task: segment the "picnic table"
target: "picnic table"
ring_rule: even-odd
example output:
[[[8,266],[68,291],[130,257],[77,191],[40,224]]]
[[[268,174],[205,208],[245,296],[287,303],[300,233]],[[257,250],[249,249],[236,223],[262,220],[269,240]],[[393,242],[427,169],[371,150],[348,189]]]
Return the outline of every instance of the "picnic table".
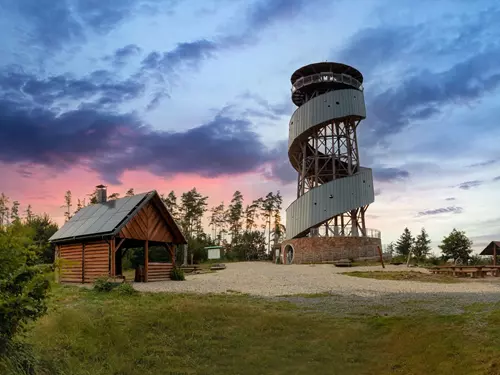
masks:
[[[477,278],[478,276],[484,278],[489,272],[493,276],[498,277],[500,272],[500,266],[484,265],[473,266],[453,265],[446,265],[444,266],[438,266],[427,268],[434,274],[438,273],[442,273],[451,274],[458,277],[461,276],[465,276],[469,275],[473,278]]]

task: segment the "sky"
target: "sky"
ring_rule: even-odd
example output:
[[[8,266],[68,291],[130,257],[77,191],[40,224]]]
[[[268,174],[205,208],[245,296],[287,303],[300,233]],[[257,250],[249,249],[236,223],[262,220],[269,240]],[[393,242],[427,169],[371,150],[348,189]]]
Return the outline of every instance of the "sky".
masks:
[[[174,190],[178,195],[194,187],[209,198],[210,206],[229,201],[235,189],[242,192],[247,202],[271,192],[281,191],[285,208],[295,199],[297,175],[287,160],[288,121],[295,108],[290,98],[290,76],[298,67],[315,62],[334,61],[349,64],[363,72],[367,117],[358,127],[361,165],[373,168],[376,197],[367,214],[367,227],[381,230],[383,245],[396,240],[406,226],[416,234],[425,226],[435,247],[454,228],[465,231],[479,250],[492,240],[500,240],[500,125],[500,6],[496,0],[461,1],[323,0],[6,0],[0,6],[0,191],[38,212],[47,212],[61,225],[64,221],[63,199],[65,190],[82,199],[101,182],[108,186],[108,192],[124,193],[132,186],[137,193],[155,189],[162,194]]]

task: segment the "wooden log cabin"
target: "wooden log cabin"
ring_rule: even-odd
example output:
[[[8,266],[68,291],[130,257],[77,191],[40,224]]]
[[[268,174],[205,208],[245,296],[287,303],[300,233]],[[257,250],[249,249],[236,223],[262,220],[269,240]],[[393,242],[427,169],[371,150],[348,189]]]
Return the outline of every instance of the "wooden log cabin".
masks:
[[[100,184],[96,189],[97,203],[82,208],[53,235],[49,240],[56,245],[56,258],[58,263],[59,277],[59,282],[78,283],[90,283],[103,276],[118,277],[122,275],[122,257],[126,249],[144,247],[143,281],[158,281],[170,279],[170,273],[175,263],[175,246],[188,243],[181,230],[156,191],[149,192],[113,200],[106,200],[106,187]],[[149,250],[150,246],[163,246],[170,255],[170,262],[149,262]]]

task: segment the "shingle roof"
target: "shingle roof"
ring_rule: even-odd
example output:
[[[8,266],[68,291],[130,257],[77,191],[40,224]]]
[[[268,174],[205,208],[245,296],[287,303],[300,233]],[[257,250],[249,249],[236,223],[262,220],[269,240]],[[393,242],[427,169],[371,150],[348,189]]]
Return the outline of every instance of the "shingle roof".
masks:
[[[83,238],[87,238],[116,235],[128,221],[134,217],[137,212],[158,193],[155,191],[150,192],[108,201],[104,203],[92,204],[81,209],[52,236],[48,241],[57,242],[71,240],[77,240]],[[182,233],[173,220],[176,229],[183,238]]]

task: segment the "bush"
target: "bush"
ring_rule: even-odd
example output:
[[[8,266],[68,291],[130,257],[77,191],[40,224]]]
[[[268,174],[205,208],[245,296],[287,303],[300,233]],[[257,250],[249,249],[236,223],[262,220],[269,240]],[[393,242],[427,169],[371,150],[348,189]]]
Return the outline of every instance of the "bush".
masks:
[[[175,267],[174,267],[171,272],[171,280],[180,281],[184,281],[185,279],[184,271],[182,269]]]
[[[93,284],[93,288],[95,291],[102,292],[109,292],[119,285],[116,283],[110,282],[107,277],[100,277],[95,280]]]
[[[38,362],[33,353],[31,346],[17,341],[16,339],[8,343],[3,350],[3,353],[0,357],[0,373],[5,375],[36,374],[37,372]]]
[[[425,261],[425,264],[436,265],[434,266],[440,265],[444,263],[444,260],[440,257],[433,255],[431,255],[427,257]]]
[[[127,295],[127,296],[131,295],[135,295],[138,294],[137,290],[135,290],[131,284],[127,283],[124,282],[116,287],[115,290],[118,294],[123,295]]]

